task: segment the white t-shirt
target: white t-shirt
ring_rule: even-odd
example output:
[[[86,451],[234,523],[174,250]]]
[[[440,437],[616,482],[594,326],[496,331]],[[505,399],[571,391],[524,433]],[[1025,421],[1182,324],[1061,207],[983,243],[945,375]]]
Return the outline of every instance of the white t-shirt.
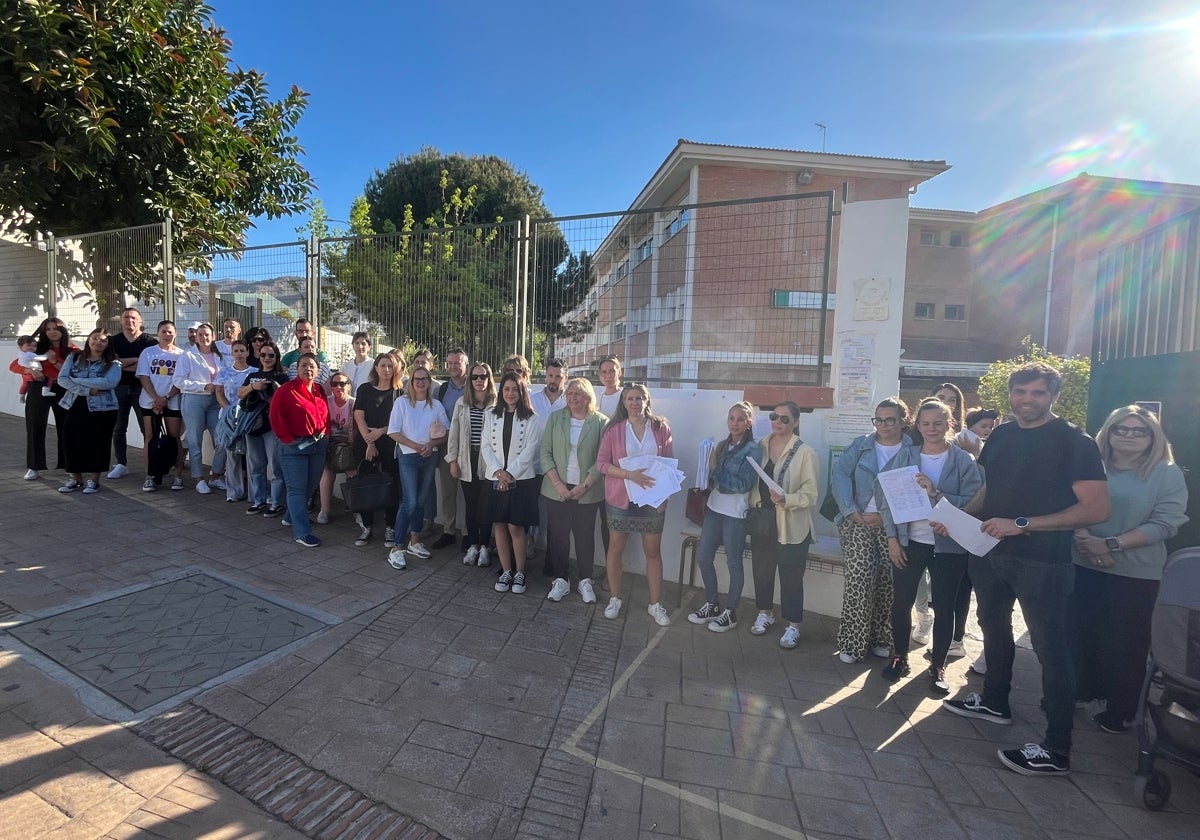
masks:
[[[352,385],[350,391],[351,394],[356,394],[359,386],[367,382],[370,372],[374,366],[375,360],[369,356],[362,362],[356,364],[352,359],[343,364],[340,370],[341,373],[351,379]]]
[[[444,429],[448,429],[450,424],[444,407],[436,400],[411,404],[406,396],[396,399],[389,419],[388,434],[398,433],[417,443],[427,443],[433,438],[429,431],[435,422],[440,422]],[[415,454],[417,450],[398,443],[397,450],[405,454]]]
[[[136,373],[140,377],[145,375],[149,378],[155,392],[161,396],[170,392],[176,367],[185,351],[177,346],[170,350],[164,350],[156,346],[145,349],[139,356]],[[148,410],[153,407],[154,401],[147,390],[143,389],[139,397],[139,406]],[[179,410],[181,396],[177,394],[167,402],[167,409]]]
[[[744,519],[748,511],[748,501],[749,493],[739,493],[727,494],[713,488],[709,495],[707,507],[716,512],[733,518]]]
[[[900,450],[905,443],[902,441],[894,445],[884,445],[877,443],[873,444],[877,457],[877,471],[883,469]],[[863,513],[873,513],[878,512],[878,506],[873,495]]]
[[[938,455],[920,454],[920,471],[932,481],[935,487],[940,479],[943,468],[947,461],[949,450]],[[914,521],[909,524],[908,535],[910,540],[929,545],[935,544],[935,534],[928,519]]]
[[[632,456],[640,454],[646,454],[657,457],[658,452],[657,441],[654,435],[652,426],[648,422],[646,426],[643,439],[639,441],[636,436],[632,422],[626,424],[626,439],[627,455]]]
[[[579,485],[581,478],[581,472],[578,455],[578,445],[585,421],[581,419],[570,418],[569,451],[566,469],[565,483],[572,486]]]
[[[599,406],[599,411],[611,419],[615,413],[620,403],[622,391],[619,387],[613,394],[609,395],[605,394],[602,388],[597,395]]]
[[[231,365],[220,370],[217,375],[216,382],[222,387],[228,405],[234,405],[239,401],[238,392],[241,386],[245,384],[245,379],[249,374],[258,372],[258,368],[251,366],[239,371]]]

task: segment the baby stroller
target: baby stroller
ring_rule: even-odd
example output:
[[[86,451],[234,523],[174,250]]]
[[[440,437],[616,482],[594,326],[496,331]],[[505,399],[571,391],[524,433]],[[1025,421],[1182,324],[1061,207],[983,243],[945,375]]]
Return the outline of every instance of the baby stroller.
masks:
[[[1139,756],[1134,792],[1137,803],[1151,810],[1160,810],[1167,804],[1171,791],[1170,777],[1154,768],[1154,761],[1160,756],[1200,775],[1200,546],[1178,550],[1168,559],[1152,617],[1150,661],[1138,706],[1136,722]]]

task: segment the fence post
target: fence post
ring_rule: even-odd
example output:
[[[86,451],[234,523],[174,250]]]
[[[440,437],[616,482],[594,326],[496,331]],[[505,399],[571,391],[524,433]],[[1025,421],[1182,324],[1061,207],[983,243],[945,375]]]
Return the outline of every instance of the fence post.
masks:
[[[46,297],[46,307],[47,317],[57,317],[57,273],[56,256],[57,246],[56,239],[53,234],[49,234],[46,239],[47,249],[47,274]]]
[[[316,234],[312,234],[308,241],[306,257],[306,316],[315,323],[320,323],[319,312],[320,278],[320,240]]]
[[[163,284],[163,319],[175,321],[176,296],[175,283],[175,268],[173,258],[173,247],[172,243],[173,229],[171,217],[167,216],[163,221],[162,244]]]
[[[521,262],[521,250],[523,246],[522,222],[518,219],[516,229],[513,253],[513,304],[512,323],[513,327],[511,353],[515,354],[519,352],[520,320],[521,315],[520,298],[521,276],[520,268]]]
[[[522,268],[522,291],[523,295],[522,308],[522,352],[532,365],[533,354],[532,347],[533,334],[530,322],[530,297],[529,293],[531,256],[530,255],[533,243],[532,229],[530,217],[527,213],[524,218],[525,241],[524,258]]]

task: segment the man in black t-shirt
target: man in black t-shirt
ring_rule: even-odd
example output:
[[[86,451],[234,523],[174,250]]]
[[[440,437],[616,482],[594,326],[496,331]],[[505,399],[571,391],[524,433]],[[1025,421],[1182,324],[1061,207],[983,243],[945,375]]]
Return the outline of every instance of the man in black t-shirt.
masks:
[[[984,557],[970,557],[969,575],[975,590],[987,667],[982,695],[973,693],[961,700],[945,700],[942,705],[955,714],[1004,725],[1011,724],[1010,692],[1015,651],[1011,618],[1014,601],[1019,601],[1042,672],[1043,705],[1048,723],[1042,743],[997,752],[1003,765],[1024,775],[1060,775],[1068,773],[1075,695],[1075,675],[1068,644],[1068,605],[1075,581],[1070,542],[1074,529],[1107,521],[1110,514],[1110,502],[1102,463],[1095,443],[1082,430],[1051,412],[1061,387],[1061,374],[1045,363],[1031,363],[1015,370],[1009,378],[1009,397],[1014,421],[996,427],[979,457],[986,481],[980,516],[983,531],[1001,541]]]
[[[128,473],[127,440],[127,429],[130,410],[134,411],[139,429],[143,428],[143,411],[139,404],[139,398],[142,388],[136,372],[139,357],[146,348],[158,346],[156,338],[145,332],[141,313],[137,308],[127,307],[120,313],[121,331],[111,335],[109,341],[122,368],[121,378],[115,391],[118,401],[118,416],[113,435],[113,452],[115,464],[108,474],[108,479],[119,479]]]

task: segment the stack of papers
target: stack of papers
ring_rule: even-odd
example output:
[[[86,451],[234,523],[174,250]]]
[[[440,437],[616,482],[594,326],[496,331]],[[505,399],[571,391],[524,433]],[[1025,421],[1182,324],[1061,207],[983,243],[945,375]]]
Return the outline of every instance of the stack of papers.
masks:
[[[680,491],[686,478],[683,472],[678,469],[678,459],[642,454],[620,459],[619,463],[622,469],[630,471],[644,470],[647,475],[654,479],[654,483],[645,489],[627,478],[624,483],[631,501],[635,504],[656,507],[660,506],[672,495]]]
[[[702,490],[708,489],[708,466],[712,451],[716,445],[713,438],[709,437],[701,440],[699,446],[697,465],[697,473],[695,486]]]

